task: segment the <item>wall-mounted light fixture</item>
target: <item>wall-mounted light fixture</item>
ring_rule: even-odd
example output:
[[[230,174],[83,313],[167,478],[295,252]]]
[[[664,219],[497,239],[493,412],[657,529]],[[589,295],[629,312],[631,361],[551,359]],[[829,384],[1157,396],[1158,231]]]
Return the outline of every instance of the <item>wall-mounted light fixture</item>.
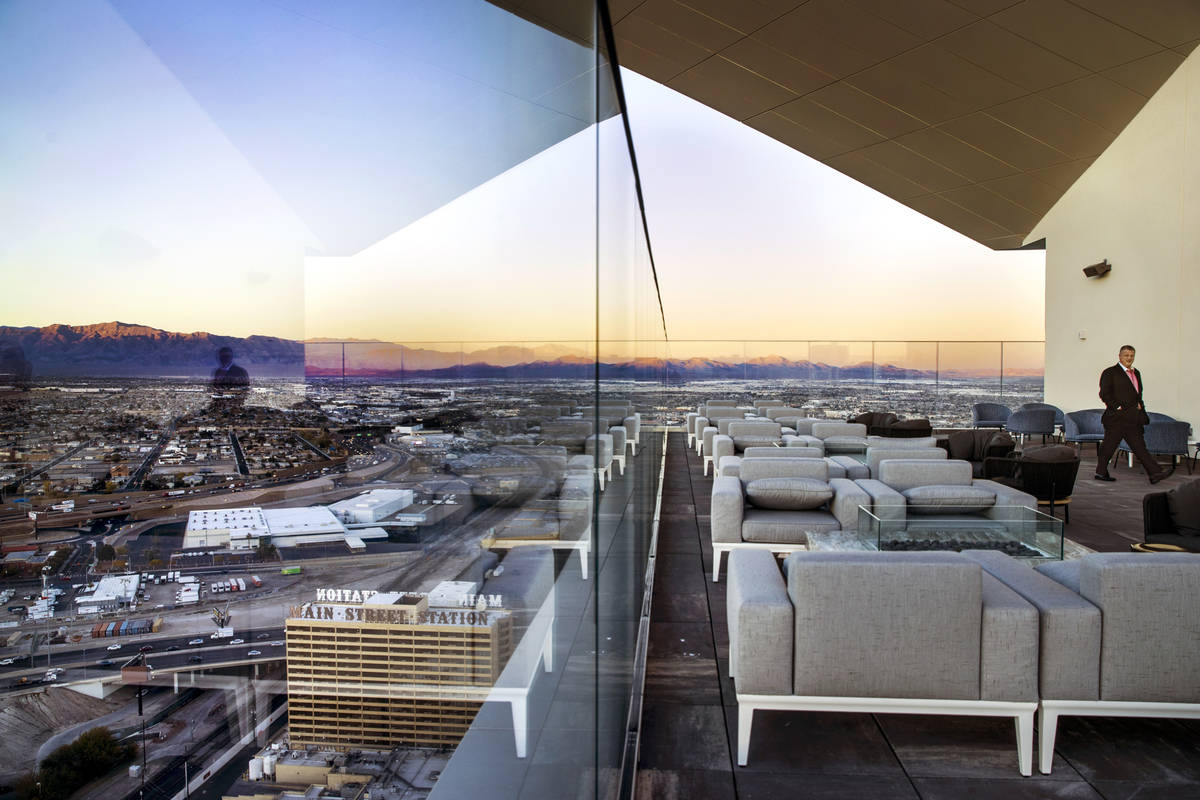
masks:
[[[1104,261],[1084,267],[1082,271],[1087,278],[1095,278],[1102,277],[1111,271],[1111,266],[1105,259]]]

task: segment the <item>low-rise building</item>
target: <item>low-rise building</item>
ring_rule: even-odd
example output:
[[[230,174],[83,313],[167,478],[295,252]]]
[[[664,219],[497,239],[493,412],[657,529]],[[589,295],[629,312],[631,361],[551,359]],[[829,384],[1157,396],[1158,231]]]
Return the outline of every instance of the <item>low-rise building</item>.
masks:
[[[375,489],[354,497],[331,504],[329,508],[341,522],[351,524],[373,524],[413,504],[414,500],[414,492],[410,489]]]
[[[132,574],[106,576],[101,579],[90,594],[80,594],[75,599],[77,607],[82,608],[87,607],[102,611],[114,610],[131,604],[136,598],[140,582],[140,576],[137,572]]]

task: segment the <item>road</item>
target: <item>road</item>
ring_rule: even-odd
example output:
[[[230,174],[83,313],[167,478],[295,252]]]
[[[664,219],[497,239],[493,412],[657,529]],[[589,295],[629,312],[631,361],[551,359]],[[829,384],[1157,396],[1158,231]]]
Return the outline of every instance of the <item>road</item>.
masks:
[[[57,732],[38,747],[37,760],[39,764],[57,748],[72,742],[80,735],[89,730],[100,726],[119,727],[112,724],[124,721],[128,725],[131,717],[136,718],[137,699],[133,698],[123,707],[109,714],[86,721]],[[145,716],[150,717],[173,702],[175,696],[163,690],[159,695],[145,700],[144,709]]]
[[[229,432],[229,439],[231,448],[235,457],[238,473],[244,476],[249,476],[250,472],[241,446],[235,431],[231,428]]]
[[[226,663],[277,659],[285,653],[283,626],[273,626],[239,632],[231,639],[211,639],[207,635],[189,634],[156,639],[150,645],[132,637],[89,639],[79,645],[56,646],[52,660],[53,666],[64,670],[54,683],[84,680],[112,674],[140,654],[140,647],[147,646],[151,648],[145,655],[145,660],[152,668],[159,669],[193,665],[213,668]],[[0,692],[23,690],[40,683],[47,668],[40,655],[35,657],[33,666],[26,659],[0,667]],[[25,685],[17,682],[22,676],[30,680]],[[250,651],[258,651],[259,655],[251,656]],[[108,650],[115,644],[119,649]]]
[[[35,479],[40,475],[58,464],[72,457],[76,454],[93,445],[98,439],[91,439],[84,443],[34,470],[26,475],[19,477],[13,485],[15,491],[19,490],[22,484]]]
[[[139,467],[130,474],[130,478],[120,490],[125,491],[130,491],[142,482],[146,473],[158,458],[170,438],[174,433],[180,418],[173,418],[157,442]]]

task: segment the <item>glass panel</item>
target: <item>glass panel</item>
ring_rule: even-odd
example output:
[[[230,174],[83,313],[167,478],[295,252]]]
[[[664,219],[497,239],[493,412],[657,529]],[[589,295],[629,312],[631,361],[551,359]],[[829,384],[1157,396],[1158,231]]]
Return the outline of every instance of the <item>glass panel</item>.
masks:
[[[766,342],[752,341],[745,344],[745,379],[754,383],[746,387],[747,394],[752,388],[755,401],[779,401],[787,405],[802,408],[809,402],[811,390],[807,380],[812,374],[808,342],[781,341],[777,342]]]
[[[937,408],[938,379],[937,360],[938,346],[936,342],[875,342],[874,347],[874,378],[878,404],[862,410],[885,410],[907,419],[927,418],[933,408]]]
[[[72,591],[69,616],[40,607],[19,632],[35,661],[170,690],[173,668],[200,693],[226,689],[225,711],[198,724],[171,758],[147,758],[146,791],[168,797],[183,789],[177,756],[184,758],[197,791],[227,750],[286,783],[287,761],[271,743],[341,752],[349,770],[372,760],[371,751],[421,747],[423,785],[434,797],[609,796],[623,765],[662,448],[668,349],[632,166],[609,68],[592,45],[595,5],[575,0],[554,4],[554,31],[481,0],[380,3],[304,2],[257,7],[203,2],[149,4],[116,0],[76,9],[30,5],[7,12],[0,40],[22,79],[5,83],[25,155],[3,171],[28,201],[6,224],[6,268],[80,263],[55,289],[64,321],[135,320],[30,337],[2,352],[15,392],[0,394],[0,526],[47,555],[20,568],[25,579],[66,569],[64,586],[137,570],[139,585],[124,595]],[[44,530],[86,524],[113,540],[46,549]],[[140,665],[130,662],[160,615],[165,627]],[[246,793],[223,771],[204,788],[220,794]],[[235,663],[218,688],[193,671]],[[98,623],[122,648],[105,651],[90,641]],[[163,576],[181,571],[195,591]]]
[[[969,427],[971,423],[971,405],[981,402],[1005,402],[1001,395],[1001,344],[997,342],[939,342],[938,350],[939,402],[932,418],[935,427]]]
[[[1045,342],[1003,342],[1003,392],[1008,405],[1014,409],[1027,402],[1044,402]]]

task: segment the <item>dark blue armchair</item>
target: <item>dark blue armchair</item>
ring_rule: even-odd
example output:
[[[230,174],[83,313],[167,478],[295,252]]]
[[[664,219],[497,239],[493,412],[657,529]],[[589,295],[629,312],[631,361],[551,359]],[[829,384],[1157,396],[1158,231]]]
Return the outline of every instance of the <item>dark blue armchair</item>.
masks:
[[[1011,414],[1011,410],[1003,405],[992,403],[977,403],[972,406],[972,426],[976,428],[1004,428]]]
[[[1044,443],[1046,436],[1052,436],[1055,432],[1055,413],[1052,407],[1045,408],[1024,408],[1011,413],[1004,427],[1011,433],[1022,436],[1041,435]]]
[[[1166,414],[1148,412],[1150,423],[1144,427],[1144,436],[1148,452],[1155,456],[1168,455],[1172,457],[1172,463],[1175,463],[1177,456],[1188,456],[1188,443],[1191,432],[1190,423],[1178,421]],[[1131,464],[1132,458],[1132,451],[1123,439],[1119,446],[1119,450],[1128,454]]]
[[[1097,457],[1104,434],[1102,420],[1103,409],[1087,409],[1072,412],[1065,414],[1063,427],[1064,435],[1064,441],[1081,446],[1085,443],[1094,442],[1097,448]]]
[[[1017,411],[1047,409],[1054,411],[1054,424],[1060,430],[1064,428],[1065,422],[1065,416],[1063,411],[1059,408],[1051,404],[1034,402],[1024,404],[1017,409]]]

